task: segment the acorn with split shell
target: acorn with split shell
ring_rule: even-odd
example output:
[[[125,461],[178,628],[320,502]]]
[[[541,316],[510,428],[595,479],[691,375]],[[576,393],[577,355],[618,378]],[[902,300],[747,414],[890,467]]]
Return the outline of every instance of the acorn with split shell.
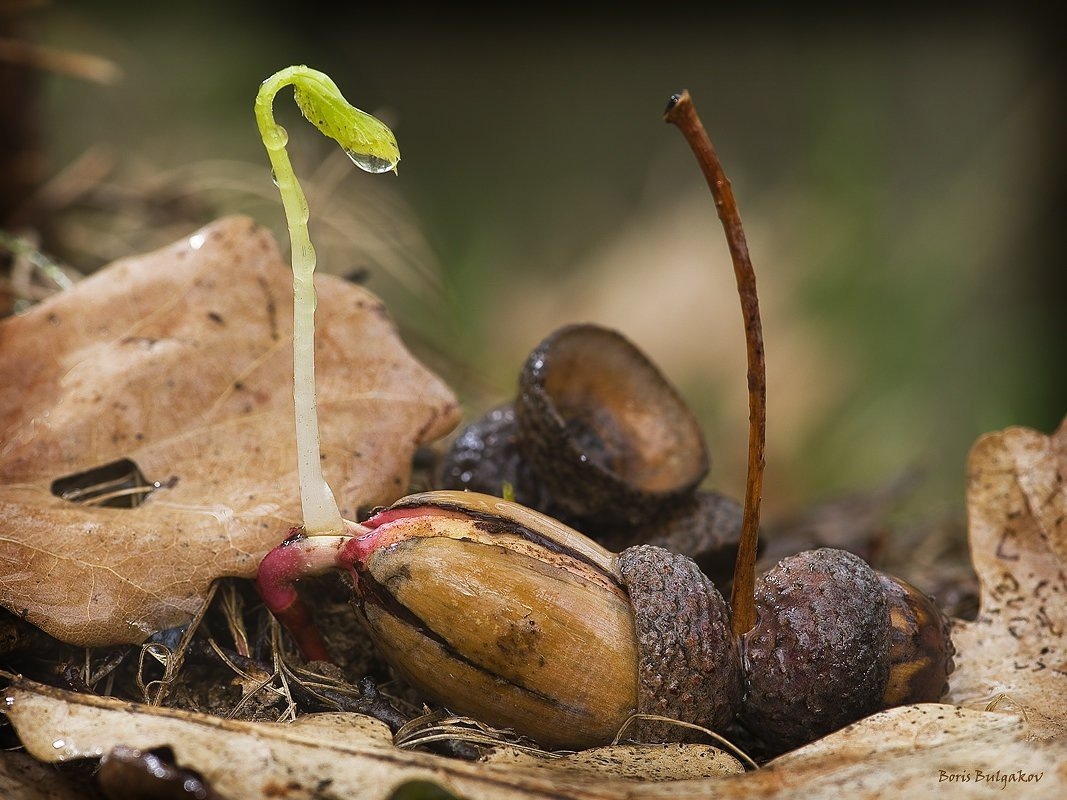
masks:
[[[349,106],[328,76],[300,65],[277,73],[262,84],[256,103],[257,121],[279,182],[292,242],[294,277],[293,354],[297,444],[303,525],[262,558],[256,585],[267,607],[289,629],[307,659],[327,659],[328,649],[294,587],[301,578],[338,568],[352,575],[361,616],[384,657],[430,699],[498,726],[508,726],[549,746],[574,747],[607,742],[635,712],[657,712],[709,727],[728,725],[735,715],[740,693],[739,661],[723,598],[691,561],[656,548],[640,547],[615,555],[552,518],[498,498],[467,493],[433,493],[406,498],[372,515],[363,526],[343,519],[319,462],[314,370],[315,254],[307,232],[307,204],[285,152],[286,134],[273,120],[273,97],[283,85],[294,84],[297,102],[307,117],[373,170],[394,168],[400,157],[394,137],[383,123]],[[683,485],[667,480],[664,502]],[[707,465],[697,456],[698,481]]]
[[[343,535],[293,536],[262,560],[256,584],[266,604],[294,635],[306,659],[328,660],[327,648],[311,622],[293,584],[302,577],[335,569],[348,571],[354,581],[357,609],[381,655],[412,685],[446,708],[531,738],[550,748],[579,748],[608,743],[634,713],[655,714],[723,731],[732,723],[740,704],[740,665],[724,599],[690,559],[653,546],[637,546],[616,555],[551,517],[500,498],[468,492],[439,491],[413,495],[375,513],[363,525],[347,522]],[[644,741],[686,740],[695,734],[685,727],[642,722],[629,731]]]

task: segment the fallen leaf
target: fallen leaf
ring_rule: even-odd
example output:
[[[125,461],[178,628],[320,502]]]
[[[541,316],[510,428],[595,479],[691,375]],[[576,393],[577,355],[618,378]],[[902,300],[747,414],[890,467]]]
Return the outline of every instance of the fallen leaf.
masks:
[[[593,748],[565,755],[557,755],[502,746],[490,753],[481,763],[573,771],[593,777],[628,779],[638,781],[673,781],[741,774],[746,770],[738,759],[722,750],[708,745],[669,743],[665,744],[622,744]]]
[[[292,275],[269,232],[244,216],[219,221],[160,251],[119,261],[20,316],[0,321],[0,519],[0,604],[63,641],[86,646],[140,642],[153,632],[189,621],[215,577],[254,577],[259,561],[300,519],[292,392]],[[365,290],[328,274],[319,274],[316,352],[324,473],[349,519],[362,506],[388,503],[406,492],[414,450],[452,430],[460,416],[451,390],[411,357],[381,302]],[[53,492],[53,482],[127,460],[158,488],[135,508],[102,507],[62,499]]]
[[[973,445],[968,462],[969,533],[973,564],[980,583],[980,610],[974,622],[957,621],[953,631],[958,667],[950,680],[952,702],[970,708],[1013,708],[1026,719],[1031,737],[1042,739],[1062,736],[1067,728],[1067,492],[1063,481],[1067,471],[1067,420],[1052,437],[1018,426],[983,436]]]
[[[777,758],[745,781],[758,777],[761,788],[774,787],[773,797],[856,798],[959,796],[988,797],[991,790],[1002,790],[1010,784],[1013,797],[1062,798],[1067,792],[1067,741],[1035,743],[1028,740],[1025,723],[1014,715],[969,710],[941,704],[895,707],[869,717],[806,746]]]
[[[336,797],[383,800],[399,785],[428,781],[466,800],[534,800],[565,797],[580,800],[652,800],[780,798],[877,798],[889,796],[924,796],[964,788],[968,797],[1011,786],[1014,796],[1061,799],[1067,791],[1067,741],[1028,742],[1025,723],[1015,715],[966,710],[938,704],[894,708],[868,718],[776,760],[755,772],[693,779],[635,782],[625,768],[616,774],[594,756],[524,764],[507,757],[503,763],[466,762],[442,756],[393,748],[385,726],[356,714],[307,715],[293,724],[240,722],[202,714],[122,702],[114,699],[75,694],[17,678],[7,691],[6,713],[28,752],[47,763],[99,757],[121,744],[145,750],[168,745],[184,768],[197,770],[221,797],[246,799],[284,796],[293,800],[321,797],[324,785]]]
[[[56,762],[99,757],[121,744],[147,750],[162,746],[171,748],[178,763],[201,774],[217,793],[226,798],[285,797],[291,800],[321,797],[324,786],[332,797],[383,799],[397,786],[414,781],[431,781],[468,800],[504,800],[570,797],[618,797],[656,784],[640,784],[577,771],[468,762],[437,755],[393,748],[387,727],[356,713],[308,714],[293,723],[240,722],[202,714],[122,702],[115,699],[75,694],[17,678],[7,691],[6,713],[28,751],[42,761]],[[648,797],[674,797],[671,793],[661,791]]]

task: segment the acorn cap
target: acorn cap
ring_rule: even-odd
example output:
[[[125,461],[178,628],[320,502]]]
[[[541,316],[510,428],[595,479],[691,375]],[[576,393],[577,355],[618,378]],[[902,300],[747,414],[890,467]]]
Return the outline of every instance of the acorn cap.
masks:
[[[807,743],[880,709],[889,674],[889,607],[880,577],[864,560],[843,550],[820,547],[786,558],[756,580],[755,596],[757,619],[755,627],[742,636],[741,656],[745,685],[741,722],[771,750],[777,753]]]
[[[522,437],[522,449],[556,503],[569,515],[607,525],[637,526],[661,514],[698,485],[709,470],[709,458],[699,424],[674,387],[642,352],[618,332],[591,324],[578,324],[561,327],[543,340],[529,355],[520,374],[516,414]]]
[[[722,731],[733,721],[740,704],[741,679],[738,652],[730,629],[729,614],[725,600],[692,560],[655,546],[641,545],[625,549],[618,557],[617,565],[632,602],[638,645],[638,712],[663,716]],[[682,726],[642,720],[632,732],[642,741],[683,741],[703,736]]]
[[[724,587],[731,581],[741,534],[743,515],[743,505],[735,499],[714,490],[696,490],[691,498],[682,501],[674,512],[654,521],[642,531],[648,544],[656,545],[693,559],[702,572],[718,587]]]

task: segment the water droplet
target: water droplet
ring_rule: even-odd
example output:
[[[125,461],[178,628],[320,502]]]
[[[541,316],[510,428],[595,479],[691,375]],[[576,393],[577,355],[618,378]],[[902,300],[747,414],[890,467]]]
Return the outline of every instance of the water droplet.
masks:
[[[53,741],[52,745],[54,749],[61,749],[66,747],[66,742],[62,739],[58,739]]]
[[[384,173],[392,170],[396,167],[397,161],[392,161],[368,154],[345,150],[348,156],[356,166],[365,171],[371,173]]]
[[[265,146],[271,150],[279,150],[285,147],[288,142],[288,134],[285,128],[277,126],[266,132],[263,138]]]
[[[276,174],[274,170],[272,168],[271,173],[271,179],[274,185],[277,187],[279,186],[279,182]]]
[[[194,250],[199,250],[204,244],[206,240],[206,236],[200,232],[191,236],[188,241],[190,247]]]

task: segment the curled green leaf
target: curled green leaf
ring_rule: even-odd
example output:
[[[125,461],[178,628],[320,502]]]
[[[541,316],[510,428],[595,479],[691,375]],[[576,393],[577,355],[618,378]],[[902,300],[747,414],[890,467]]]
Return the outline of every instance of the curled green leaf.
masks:
[[[303,115],[325,135],[337,141],[357,166],[369,172],[395,171],[400,158],[399,150],[393,133],[387,126],[375,117],[354,107],[346,101],[332,80],[321,73],[315,73],[294,84],[294,98]]]

